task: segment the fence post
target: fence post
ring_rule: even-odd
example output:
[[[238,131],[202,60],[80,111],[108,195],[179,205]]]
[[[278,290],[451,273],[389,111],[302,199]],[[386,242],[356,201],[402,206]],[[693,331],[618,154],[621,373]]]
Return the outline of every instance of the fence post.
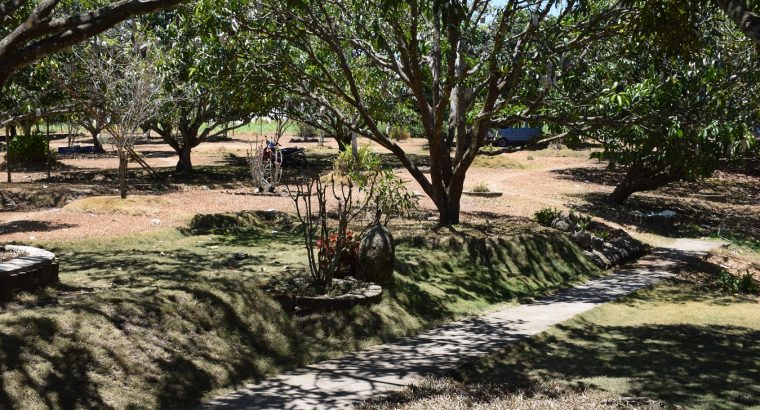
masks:
[[[46,121],[46,132],[47,148],[46,152],[47,156],[47,164],[46,162],[47,170],[47,179],[49,180],[51,176],[51,166],[50,141],[51,137],[50,136],[50,126],[49,121]]]

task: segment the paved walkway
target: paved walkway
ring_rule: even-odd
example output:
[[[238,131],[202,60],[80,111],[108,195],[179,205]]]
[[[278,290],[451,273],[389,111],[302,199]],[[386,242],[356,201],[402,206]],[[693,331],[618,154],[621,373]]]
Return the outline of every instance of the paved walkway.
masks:
[[[460,321],[391,343],[381,345],[334,360],[325,361],[263,381],[205,403],[201,408],[218,409],[320,409],[349,408],[354,404],[384,392],[401,389],[424,375],[437,374],[453,369],[466,362],[494,351],[510,343],[536,334],[592,308],[653,284],[672,275],[676,268],[695,253],[707,251],[719,244],[704,241],[681,239],[670,248],[661,249],[612,275],[591,281],[524,305],[511,307],[473,319]]]

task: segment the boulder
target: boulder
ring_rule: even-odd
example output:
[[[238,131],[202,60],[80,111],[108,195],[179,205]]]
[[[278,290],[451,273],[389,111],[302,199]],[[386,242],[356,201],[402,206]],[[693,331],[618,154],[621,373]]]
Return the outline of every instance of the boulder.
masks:
[[[597,250],[598,251],[604,248],[605,242],[602,238],[593,235],[592,240],[592,246],[593,250]]]
[[[552,228],[560,230],[560,231],[569,232],[573,231],[575,227],[575,223],[574,223],[568,218],[561,217],[553,220],[551,224]]]
[[[591,250],[593,246],[593,240],[594,238],[592,234],[586,231],[579,231],[571,234],[571,239],[581,248],[585,250]]]
[[[362,280],[382,285],[390,283],[393,279],[393,274],[395,259],[395,248],[392,234],[385,226],[378,224],[366,230],[360,242],[357,272],[357,276]]]

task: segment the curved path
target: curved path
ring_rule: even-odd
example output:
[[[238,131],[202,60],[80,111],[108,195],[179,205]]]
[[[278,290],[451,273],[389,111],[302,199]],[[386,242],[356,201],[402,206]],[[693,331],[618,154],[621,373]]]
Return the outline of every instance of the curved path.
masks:
[[[588,282],[527,304],[511,307],[473,319],[458,321],[417,335],[357,352],[339,359],[322,362],[269,379],[204,403],[200,408],[217,409],[317,409],[348,408],[375,395],[394,390],[399,390],[423,376],[451,370],[467,361],[497,350],[507,344],[541,332],[578,314],[674,275],[680,265],[697,255],[720,245],[719,243],[679,238],[671,248],[662,248],[611,275]]]

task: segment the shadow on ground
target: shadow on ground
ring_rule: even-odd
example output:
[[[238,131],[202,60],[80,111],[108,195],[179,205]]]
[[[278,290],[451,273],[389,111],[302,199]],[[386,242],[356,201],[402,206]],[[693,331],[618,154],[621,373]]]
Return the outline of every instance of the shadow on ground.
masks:
[[[704,402],[705,398],[714,403],[724,403],[721,407],[728,408],[760,405],[760,332],[731,326],[660,325],[634,326],[599,326],[585,321],[572,326],[561,326],[562,339],[552,336],[527,343],[509,352],[508,357],[500,357],[488,370],[474,371],[474,379],[528,387],[534,384],[537,375],[544,379],[572,380],[602,378],[619,378],[628,380],[629,395],[656,398],[670,404],[691,407]]]
[[[368,342],[386,341],[409,335],[495,303],[549,292],[595,270],[589,263],[578,258],[579,251],[566,239],[522,236],[502,243],[483,241],[470,244],[461,240],[446,248],[418,249],[403,243],[399,245],[398,277],[380,305],[327,314],[291,317],[259,287],[271,274],[286,275],[306,269],[299,236],[262,229],[195,236],[176,232],[88,242],[57,243],[49,248],[60,256],[63,287],[37,296],[37,300],[17,299],[6,302],[0,314],[0,406],[79,407],[191,407],[211,390],[251,379],[260,380],[276,372],[300,366],[364,347]],[[560,264],[561,256],[570,258]]]

